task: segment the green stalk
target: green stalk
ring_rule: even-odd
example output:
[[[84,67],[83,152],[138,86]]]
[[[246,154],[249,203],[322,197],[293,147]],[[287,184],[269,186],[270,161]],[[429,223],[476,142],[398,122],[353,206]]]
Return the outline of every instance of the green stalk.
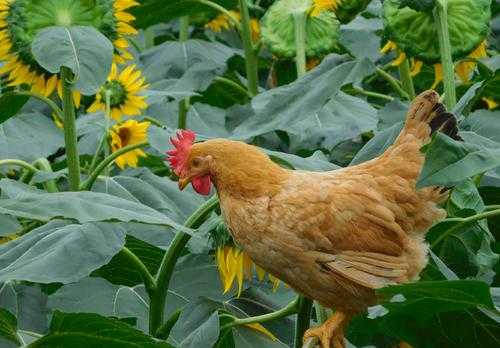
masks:
[[[159,268],[156,278],[157,289],[150,298],[149,325],[150,335],[157,336],[159,328],[163,326],[163,317],[170,280],[175,266],[184,249],[185,246],[191,237],[190,235],[179,230],[164,256]],[[218,197],[214,195],[196,210],[187,220],[185,224],[186,227],[196,229],[204,222],[207,217],[218,205]]]
[[[39,169],[48,172],[53,172],[52,168],[49,161],[45,158],[40,158],[33,163],[34,166]],[[52,193],[60,192],[56,184],[55,180],[49,180],[43,184],[47,192]]]
[[[494,209],[496,210],[491,210],[465,218],[451,218],[444,220],[451,222],[457,222],[457,224],[449,229],[444,233],[439,236],[431,245],[431,249],[437,245],[442,241],[448,236],[461,227],[465,226],[464,225],[492,217],[500,215],[500,209]]]
[[[6,159],[4,160],[0,160],[0,166],[18,166],[23,168],[27,170],[28,171],[33,173],[38,171],[38,169],[30,164],[24,161],[15,159]]]
[[[445,97],[445,104],[450,111],[456,104],[455,76],[451,45],[450,41],[448,23],[448,0],[438,0],[434,12],[434,17],[437,30],[440,49],[441,62],[443,70],[443,77]]]
[[[220,76],[218,76],[214,78],[215,81],[226,84],[226,85],[231,87],[241,93],[246,95],[251,98],[252,97],[246,88],[245,88],[236,82],[227,78]]]
[[[186,98],[182,100],[179,102],[178,121],[178,129],[186,129],[187,125],[187,116],[189,109],[190,104],[190,100],[188,96]]]
[[[190,102],[189,96],[179,102],[178,119],[178,129],[186,129],[187,125],[187,115],[189,110]],[[179,41],[184,42],[189,39],[189,27],[190,23],[189,20],[189,16],[185,16],[180,18]]]
[[[106,126],[104,137],[105,135],[107,140],[107,135],[110,130],[111,126],[111,91],[106,89],[105,94],[105,112]],[[111,145],[107,142],[105,143],[104,152],[105,158],[110,156],[111,151],[110,146]],[[107,166],[105,169],[105,175],[109,177],[110,171],[108,167]]]
[[[415,99],[416,96],[415,91],[413,80],[411,76],[410,70],[410,66],[408,58],[405,58],[403,62],[399,65],[399,72],[402,85],[402,87],[406,92],[411,100]]]
[[[377,67],[376,70],[377,74],[388,82],[394,90],[398,93],[401,98],[409,100],[410,98],[408,94],[406,92],[401,86],[399,82],[393,76],[382,69]]]
[[[133,264],[136,269],[140,274],[143,281],[148,294],[153,294],[156,289],[156,282],[154,278],[149,271],[143,262],[139,258],[136,254],[126,247],[121,250],[122,255],[123,255]]]
[[[252,39],[249,10],[248,7],[247,0],[239,0],[239,5],[241,16],[241,28],[240,32],[243,43],[245,56],[246,71],[246,75],[248,86],[248,90],[251,95],[254,96],[258,94],[258,57],[257,53],[254,49]]]
[[[302,296],[299,296],[298,301],[298,311],[296,324],[295,329],[295,348],[301,348],[304,334],[306,330],[310,327],[310,321],[312,310],[313,302],[312,300]]]
[[[316,314],[317,323],[321,325],[322,324],[328,319],[328,316],[325,308],[320,304],[316,301],[314,301],[314,306]]]
[[[307,13],[298,11],[293,14],[294,20],[295,37],[296,55],[296,60],[295,58],[297,73],[297,78],[303,76],[306,72],[306,37]]]
[[[122,148],[111,154],[102,161],[97,167],[82,184],[80,190],[90,190],[95,181],[102,171],[103,171],[117,158],[122,155],[128,152],[132,151],[136,149],[145,147],[150,144],[147,142],[142,142],[140,143],[132,144]]]
[[[385,100],[391,102],[389,101],[393,101],[395,99],[393,97],[388,95],[375,92],[369,91],[359,88],[353,87],[352,90],[354,93],[366,96]]]
[[[69,68],[65,67],[61,67],[62,91],[63,96],[62,100],[63,110],[64,132],[68,170],[69,186],[71,191],[78,191],[80,187],[80,169],[79,156],[77,146],[76,122],[75,110],[73,102],[72,89],[72,80],[73,74]]]
[[[98,161],[99,157],[100,154],[105,145],[108,138],[107,129],[101,138],[93,157],[89,168],[89,172],[90,172],[94,171]]]
[[[234,326],[251,324],[254,323],[261,323],[275,320],[283,318],[298,313],[299,297],[298,297],[283,308],[274,312],[269,313],[262,315],[252,317],[244,318],[236,318],[231,322],[222,328],[222,329]]]
[[[62,111],[55,102],[48,98],[42,95],[32,91],[14,91],[12,92],[8,92],[3,94],[4,96],[11,95],[22,95],[32,97],[37,99],[43,102],[51,108],[53,112],[57,115],[58,118],[62,120],[63,119],[63,115]]]

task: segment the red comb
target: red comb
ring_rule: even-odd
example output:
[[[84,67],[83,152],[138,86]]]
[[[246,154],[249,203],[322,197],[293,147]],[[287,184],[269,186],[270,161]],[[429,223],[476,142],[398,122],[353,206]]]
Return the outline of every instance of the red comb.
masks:
[[[181,176],[182,173],[186,166],[187,159],[192,145],[193,145],[196,135],[194,131],[188,130],[180,130],[175,137],[170,138],[171,143],[174,147],[174,149],[167,151],[168,158],[167,159],[176,175]]]

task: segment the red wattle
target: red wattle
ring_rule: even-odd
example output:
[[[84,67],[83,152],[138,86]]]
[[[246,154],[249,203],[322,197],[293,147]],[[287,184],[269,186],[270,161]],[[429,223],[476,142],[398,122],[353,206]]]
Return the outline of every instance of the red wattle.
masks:
[[[210,193],[211,187],[211,180],[209,175],[204,175],[206,176],[197,177],[193,178],[191,182],[193,187],[196,192],[202,195],[207,195]]]

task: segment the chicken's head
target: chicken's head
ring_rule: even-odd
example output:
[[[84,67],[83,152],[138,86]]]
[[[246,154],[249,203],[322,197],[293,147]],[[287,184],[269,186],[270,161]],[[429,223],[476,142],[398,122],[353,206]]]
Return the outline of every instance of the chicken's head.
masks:
[[[190,130],[182,130],[177,133],[176,137],[172,137],[170,141],[175,148],[167,152],[168,156],[168,160],[173,171],[179,178],[178,184],[180,189],[183,190],[190,182],[196,192],[203,195],[209,195],[211,188],[211,182],[210,169],[212,160],[212,156],[199,156],[192,152],[192,148],[195,140],[196,134]]]

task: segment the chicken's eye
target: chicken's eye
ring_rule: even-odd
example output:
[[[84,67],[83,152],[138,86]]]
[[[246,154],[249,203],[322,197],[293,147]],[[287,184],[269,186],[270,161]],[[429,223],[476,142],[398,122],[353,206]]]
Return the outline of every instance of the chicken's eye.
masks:
[[[192,160],[191,165],[193,167],[197,167],[199,166],[201,162],[200,159],[196,158]]]

